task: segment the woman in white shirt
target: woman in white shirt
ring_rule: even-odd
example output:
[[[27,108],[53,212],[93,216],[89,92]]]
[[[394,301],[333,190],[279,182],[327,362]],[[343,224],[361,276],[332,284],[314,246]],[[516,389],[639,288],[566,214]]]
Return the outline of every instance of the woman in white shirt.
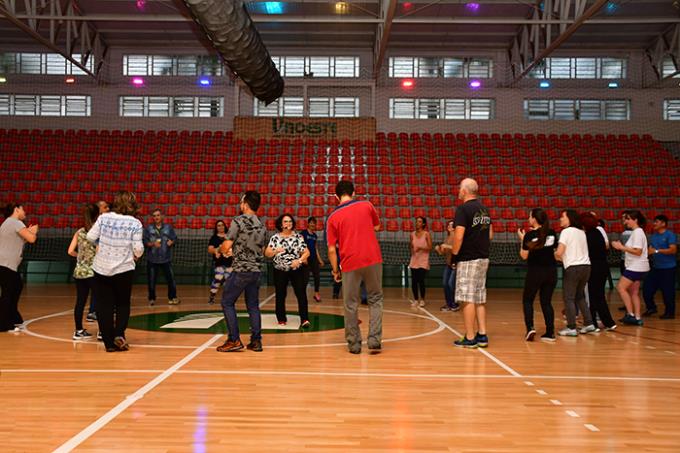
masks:
[[[113,211],[100,215],[87,234],[87,239],[92,242],[98,241],[98,246],[92,267],[94,274],[93,290],[97,303],[97,318],[107,352],[127,351],[129,346],[125,338],[125,331],[129,320],[131,295],[136,260],[143,254],[144,246],[142,241],[143,227],[140,221],[134,217],[138,210],[135,194],[129,192],[117,192],[113,204]]]
[[[624,215],[624,223],[632,232],[625,245],[620,241],[611,242],[612,247],[625,253],[625,269],[617,286],[617,290],[626,308],[626,315],[620,320],[623,324],[642,326],[640,290],[641,283],[650,268],[648,258],[648,245],[646,236],[642,228],[646,223],[646,219],[639,210],[628,210]]]
[[[576,306],[583,316],[583,327],[579,330],[582,335],[596,330],[592,322],[590,311],[586,303],[585,294],[585,287],[590,277],[591,265],[588,249],[586,234],[581,228],[577,212],[573,210],[563,210],[559,220],[563,229],[560,235],[557,249],[555,253],[555,258],[563,263],[564,268],[563,279],[563,294],[567,319],[567,327],[557,332],[561,336],[577,336],[579,332],[576,328]]]

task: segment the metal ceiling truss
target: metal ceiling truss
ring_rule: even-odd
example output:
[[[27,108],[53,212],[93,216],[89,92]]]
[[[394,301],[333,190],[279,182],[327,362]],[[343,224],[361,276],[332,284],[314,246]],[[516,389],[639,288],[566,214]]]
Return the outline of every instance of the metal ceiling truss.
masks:
[[[378,24],[375,36],[374,49],[374,63],[373,78],[377,79],[383,62],[389,40],[391,29],[395,14],[397,5],[397,0],[381,0],[380,5],[380,23]]]
[[[101,70],[108,48],[106,43],[97,29],[87,18],[81,14],[76,0],[0,0],[0,15],[20,29],[36,41],[53,51],[60,54],[66,59],[90,76],[97,78]],[[94,62],[92,71],[88,67],[91,60]],[[80,59],[74,58],[73,54],[80,54]]]
[[[662,80],[668,79],[680,74],[680,25],[676,24],[668,30],[658,36],[653,45],[646,49],[646,53],[652,66],[657,74],[658,78]],[[671,57],[675,68],[674,72],[664,77],[663,74],[663,62],[666,57]]]

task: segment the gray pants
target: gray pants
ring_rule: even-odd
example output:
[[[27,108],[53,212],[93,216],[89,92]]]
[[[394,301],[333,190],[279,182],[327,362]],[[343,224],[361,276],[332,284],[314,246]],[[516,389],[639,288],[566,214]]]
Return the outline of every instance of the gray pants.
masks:
[[[584,327],[593,324],[590,311],[586,303],[585,287],[590,277],[591,265],[573,265],[564,270],[563,277],[563,289],[564,299],[567,321],[567,327],[571,329],[576,329],[576,306],[584,317]]]
[[[358,323],[358,308],[360,304],[360,287],[362,280],[365,284],[368,296],[369,316],[369,330],[367,342],[369,347],[375,347],[381,345],[382,335],[382,318],[383,302],[382,279],[382,264],[376,264],[342,274],[343,282],[343,295],[345,311],[345,332],[346,340],[350,349],[361,349],[361,334]]]

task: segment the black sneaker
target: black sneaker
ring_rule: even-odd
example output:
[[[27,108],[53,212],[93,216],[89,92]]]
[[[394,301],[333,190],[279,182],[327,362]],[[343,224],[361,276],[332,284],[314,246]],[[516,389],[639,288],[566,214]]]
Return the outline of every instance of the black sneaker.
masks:
[[[114,338],[114,344],[116,348],[120,351],[128,351],[129,349],[129,345],[126,341],[124,337],[120,336]]]
[[[86,319],[87,322],[95,322],[97,321],[97,317],[95,312],[93,312],[87,314]]]
[[[311,324],[309,320],[306,320],[302,322],[300,326],[302,328],[310,328],[311,326]]]
[[[459,339],[453,342],[454,346],[467,348],[472,349],[474,349],[478,347],[477,340],[476,338],[471,340],[468,339],[464,336]]]
[[[215,304],[215,295],[213,294],[211,294],[209,298],[208,304],[211,305]]]
[[[477,333],[475,338],[476,342],[479,347],[484,348],[488,347],[488,335],[484,334]]]
[[[653,315],[657,313],[658,312],[657,308],[650,308],[652,309],[648,309],[641,315],[644,317],[648,317]]]
[[[635,317],[635,316],[629,313],[627,313],[624,317],[620,319],[620,323],[621,322],[626,325],[638,325],[638,321]]]
[[[89,339],[93,336],[84,329],[80,330],[76,330],[73,335],[72,338],[74,340],[85,340]]]
[[[155,304],[155,299],[151,299],[148,301],[148,305],[150,306],[154,306]]]
[[[96,335],[97,342],[98,341],[103,341],[103,339],[101,331],[98,331]]]
[[[262,352],[263,348],[261,340],[251,340],[251,342],[245,347],[249,350],[256,352]]]
[[[555,336],[554,334],[544,333],[540,338],[541,341],[548,342],[555,342],[556,340]]]
[[[528,330],[525,336],[525,341],[533,341],[536,334],[536,331],[532,328]]]

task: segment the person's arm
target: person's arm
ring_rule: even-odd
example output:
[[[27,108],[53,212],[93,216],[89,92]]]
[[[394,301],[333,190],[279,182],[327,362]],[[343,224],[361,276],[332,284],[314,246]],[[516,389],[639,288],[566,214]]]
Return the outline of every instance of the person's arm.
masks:
[[[375,232],[379,232],[381,228],[381,225],[380,220],[374,206],[371,203],[372,210],[371,214],[373,223],[374,229]]]
[[[630,238],[627,243],[631,243],[631,247],[626,246],[619,241],[612,242],[612,246],[616,249],[625,253],[629,253],[636,256],[642,256],[643,251],[642,247],[638,247],[641,243],[639,231],[642,230],[637,229]]]
[[[557,248],[554,253],[555,259],[559,261],[562,261],[564,255],[566,250],[566,246],[564,243],[560,242]]]
[[[133,232],[132,239],[132,246],[133,254],[136,259],[140,258],[143,254],[144,250],[143,237],[143,226],[139,222],[139,227]]]
[[[412,232],[410,233],[409,234],[409,251],[412,256],[415,252],[415,249],[413,244],[414,238],[414,233]]]
[[[453,242],[451,251],[452,255],[457,256],[461,249],[466,228],[463,226],[458,225],[455,229],[453,234],[454,234]]]
[[[426,232],[426,238],[427,246],[425,251],[426,251],[429,253],[432,249],[432,240],[431,236],[429,232]]]
[[[74,235],[70,244],[67,252],[69,256],[76,257],[78,256],[77,249],[77,241],[78,235],[80,230],[78,230]]]
[[[660,254],[669,255],[676,255],[677,251],[677,245],[675,244],[670,244],[669,248],[663,249],[658,249],[658,253]]]
[[[155,240],[152,240],[150,230],[147,226],[147,228],[143,228],[143,243],[148,247],[154,247],[155,245]]]
[[[339,282],[343,279],[339,267],[337,257],[337,251],[335,245],[328,245],[328,258],[331,266],[333,278],[334,278],[335,282]]]
[[[316,252],[318,262],[320,267],[323,267],[325,264],[320,254],[318,246],[318,243],[315,243],[315,254]]]
[[[100,226],[100,221],[101,217],[99,217],[95,222],[94,224],[89,230],[86,237],[89,242],[95,243],[99,238],[101,233]]]
[[[493,231],[493,227],[492,223],[489,227],[489,240],[492,241],[493,239],[494,234]]]
[[[168,238],[169,238],[167,242],[168,247],[173,247],[176,243],[178,238],[174,229],[171,225],[168,228]]]
[[[37,239],[38,225],[35,224],[28,227],[24,227],[17,232],[21,238],[25,241],[29,243],[35,243]]]

